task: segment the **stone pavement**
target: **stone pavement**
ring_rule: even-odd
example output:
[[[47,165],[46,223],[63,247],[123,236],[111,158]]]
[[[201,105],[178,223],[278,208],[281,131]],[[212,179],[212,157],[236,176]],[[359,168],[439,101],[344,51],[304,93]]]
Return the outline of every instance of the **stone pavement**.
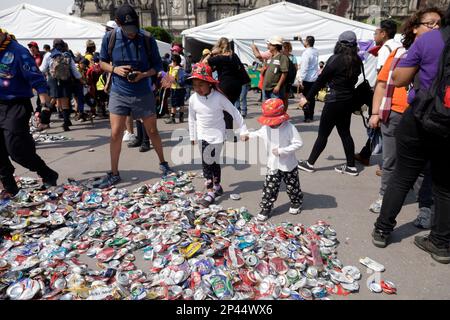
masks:
[[[418,208],[413,195],[409,196],[398,220],[398,227],[393,235],[393,243],[385,249],[378,249],[372,245],[370,236],[376,216],[368,211],[369,204],[377,198],[380,180],[375,174],[380,156],[374,158],[370,167],[358,167],[361,171],[359,177],[353,177],[336,173],[333,167],[346,163],[342,144],[335,129],[329,139],[327,147],[316,164],[317,172],[312,174],[300,172],[301,185],[305,195],[303,213],[297,217],[288,214],[289,202],[283,186],[271,221],[277,223],[288,221],[310,225],[319,220],[326,220],[336,229],[340,242],[338,258],[346,265],[355,265],[363,272],[360,292],[342,299],[450,299],[450,270],[448,265],[442,265],[434,261],[429,255],[417,248],[413,243],[413,236],[426,233],[414,227],[412,223],[416,216]],[[60,173],[60,184],[69,178],[82,179],[102,175],[110,169],[109,156],[109,122],[105,120],[96,120],[93,127],[90,123],[81,124],[74,122],[73,131],[66,133],[62,132],[61,123],[54,117],[52,127],[48,132],[55,134],[63,134],[74,140],[38,145],[38,152],[52,168]],[[248,207],[252,214],[257,214],[264,177],[261,173],[263,165],[236,164],[222,166],[223,186],[226,193],[219,203],[225,207]],[[140,153],[137,149],[129,149],[124,142],[120,164],[120,171],[123,181],[119,186],[131,189],[145,183],[153,182],[159,178],[158,160],[155,152]],[[382,279],[394,282],[398,288],[398,294],[394,296],[370,293],[365,284],[366,280],[373,275],[366,273],[366,268],[358,263],[359,258],[368,256],[384,265],[387,270],[381,274]],[[304,147],[297,153],[298,159],[307,159],[317,135],[319,115],[323,105],[319,103],[316,114],[316,121],[307,124],[303,123],[302,111],[296,109],[295,101],[291,101],[291,108],[289,112],[304,141]],[[187,129],[188,124],[167,125],[160,119],[158,124],[165,148],[166,159],[172,164],[171,153],[178,154],[180,143],[178,138],[171,139],[173,129]],[[362,147],[366,140],[365,130],[360,117],[352,116],[352,132],[357,152]],[[245,120],[249,128],[260,128],[256,120],[259,115],[258,95],[249,93],[249,117]],[[190,170],[200,172],[202,166],[198,164],[173,165],[175,170]],[[17,164],[16,175],[35,176]],[[243,198],[239,201],[229,200],[230,193],[239,193]],[[240,142],[237,144],[227,143],[228,148],[243,148],[244,144]],[[195,184],[198,191],[203,189],[203,180],[197,179]]]

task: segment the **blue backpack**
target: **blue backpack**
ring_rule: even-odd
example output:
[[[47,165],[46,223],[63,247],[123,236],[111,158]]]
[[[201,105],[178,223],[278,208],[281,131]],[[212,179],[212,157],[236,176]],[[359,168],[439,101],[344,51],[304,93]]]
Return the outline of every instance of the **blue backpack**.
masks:
[[[186,83],[186,79],[190,76],[189,75],[184,69],[180,67],[178,71],[177,82],[178,85],[182,87],[184,87]]]

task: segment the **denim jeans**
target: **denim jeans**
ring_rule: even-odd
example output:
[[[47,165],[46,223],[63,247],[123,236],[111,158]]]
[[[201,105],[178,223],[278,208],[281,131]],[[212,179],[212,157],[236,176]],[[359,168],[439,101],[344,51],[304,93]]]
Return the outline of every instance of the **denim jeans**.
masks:
[[[398,126],[396,134],[397,144],[397,157],[396,166],[386,189],[380,214],[375,224],[376,228],[388,233],[393,231],[396,224],[396,219],[403,205],[405,198],[428,162],[430,163],[435,207],[435,216],[429,237],[433,244],[444,249],[450,245],[450,155],[446,151],[450,149],[450,139],[446,139],[432,135],[425,131],[413,115],[413,111],[410,107],[404,114]]]
[[[266,90],[264,94],[264,100],[270,99],[273,98],[278,98],[283,100],[285,95],[284,90],[279,90],[281,91],[277,94],[274,93],[273,90]]]
[[[235,106],[238,110],[245,114],[247,114],[247,96],[249,89],[249,84],[248,86],[247,84],[242,86],[242,90],[241,93],[240,98],[236,101]],[[242,110],[241,107],[241,102],[242,104]]]

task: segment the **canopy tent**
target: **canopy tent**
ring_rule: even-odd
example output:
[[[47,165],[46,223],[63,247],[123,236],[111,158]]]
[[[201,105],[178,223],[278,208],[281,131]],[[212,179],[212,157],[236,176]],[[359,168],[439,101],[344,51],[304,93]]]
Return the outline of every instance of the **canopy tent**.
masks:
[[[191,52],[194,57],[199,57],[203,48],[210,48],[220,37],[226,37],[233,42],[235,51],[244,63],[251,64],[256,60],[251,49],[252,42],[256,44],[260,50],[267,50],[266,40],[275,35],[281,36],[292,43],[294,55],[299,57],[304,49],[303,45],[298,41],[293,41],[294,37],[300,35],[304,38],[309,35],[314,36],[316,40],[315,46],[319,51],[321,61],[325,61],[331,56],[338,37],[342,32],[350,30],[355,32],[359,40],[363,41],[372,40],[376,27],[362,23],[287,2],[281,2],[271,5],[183,31],[182,33],[185,50]],[[366,56],[366,75],[373,86],[376,78],[376,59],[372,56]]]
[[[95,42],[98,50],[100,50],[102,39],[105,33],[105,25],[77,17],[71,16],[48,10],[24,3],[4,10],[0,11],[0,27],[4,28],[14,35],[21,44],[26,46],[29,42],[34,41],[38,43],[41,50],[44,44],[48,44],[52,46],[53,39],[57,38],[61,38],[68,43],[70,49],[74,52],[79,52],[84,53],[86,46],[86,40],[90,39]],[[157,41],[160,54],[170,53],[170,44],[159,41]]]

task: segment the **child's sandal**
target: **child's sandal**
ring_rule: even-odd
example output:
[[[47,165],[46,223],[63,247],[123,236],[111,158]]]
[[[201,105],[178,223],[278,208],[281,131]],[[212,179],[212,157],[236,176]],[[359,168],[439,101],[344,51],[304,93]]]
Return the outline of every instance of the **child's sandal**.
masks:
[[[202,199],[198,201],[198,204],[206,208],[213,204],[215,199],[211,195],[207,194],[202,198]]]

